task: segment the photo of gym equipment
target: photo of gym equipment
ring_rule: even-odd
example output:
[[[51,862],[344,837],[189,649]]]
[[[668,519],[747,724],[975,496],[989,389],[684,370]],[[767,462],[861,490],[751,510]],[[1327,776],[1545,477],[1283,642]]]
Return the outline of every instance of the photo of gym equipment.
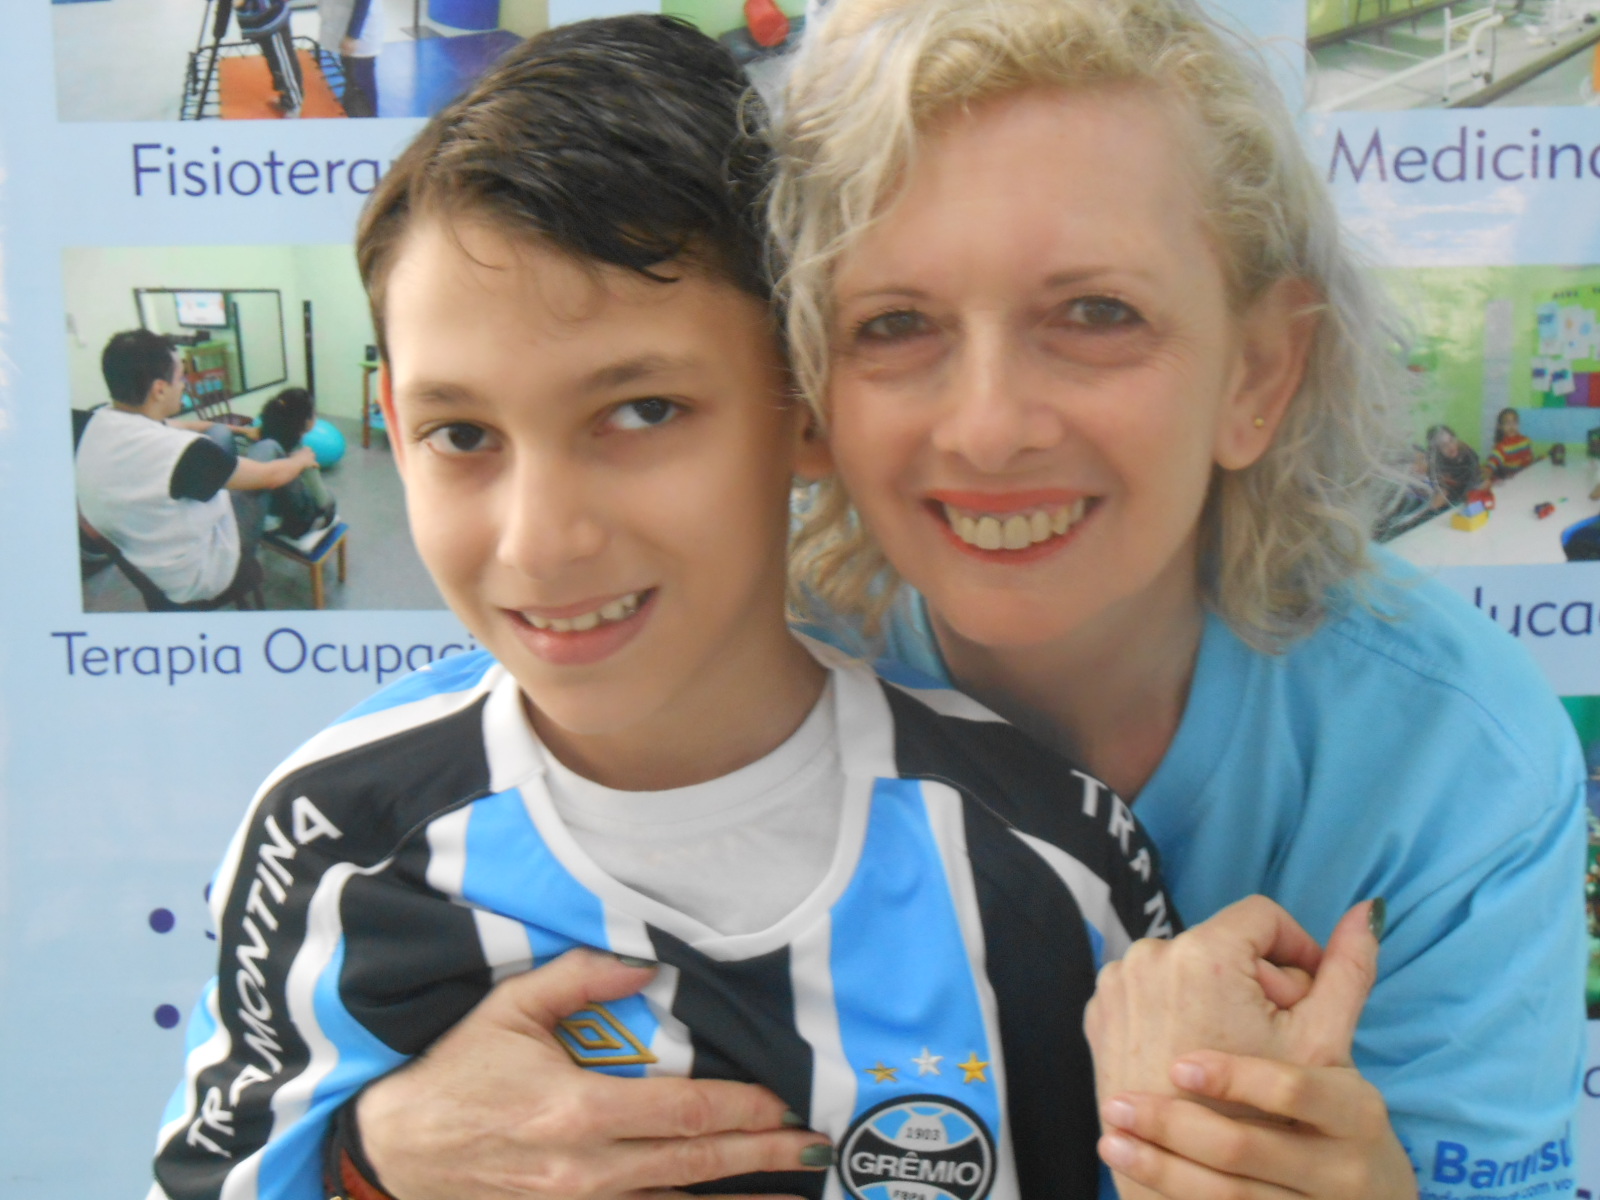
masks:
[[[1600,103],[1600,0],[1308,0],[1308,102],[1313,111],[1552,106],[1593,106]]]
[[[758,82],[770,59],[791,47],[806,21],[807,0],[463,0],[52,0],[58,116],[63,121],[131,121],[377,117],[426,118],[466,88],[513,44],[546,28],[580,19],[641,10],[680,16],[723,41]]]
[[[1427,567],[1543,564],[1600,560],[1600,267],[1527,266],[1486,268],[1429,268],[1385,273],[1413,319],[1417,338],[1406,363],[1414,383],[1410,420],[1409,486],[1382,523],[1379,538],[1408,560]]]
[[[348,246],[301,245],[150,248],[70,248],[63,253],[70,400],[84,612],[205,611],[216,609],[443,609],[443,604],[414,549],[378,399],[378,363],[368,308]]]

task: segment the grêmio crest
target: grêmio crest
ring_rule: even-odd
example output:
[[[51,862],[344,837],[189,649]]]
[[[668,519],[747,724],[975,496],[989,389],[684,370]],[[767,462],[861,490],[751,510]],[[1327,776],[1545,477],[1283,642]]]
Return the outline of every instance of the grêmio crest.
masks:
[[[838,1170],[845,1189],[856,1200],[985,1200],[994,1178],[995,1146],[993,1135],[973,1110],[947,1097],[934,1095],[902,1096],[873,1106],[857,1118],[845,1135]]]

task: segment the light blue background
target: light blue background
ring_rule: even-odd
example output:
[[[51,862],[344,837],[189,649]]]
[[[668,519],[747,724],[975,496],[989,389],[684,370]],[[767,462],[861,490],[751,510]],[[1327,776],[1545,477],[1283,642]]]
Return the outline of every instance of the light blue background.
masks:
[[[374,688],[372,677],[276,675],[260,660],[261,639],[281,625],[330,642],[446,643],[462,636],[448,613],[223,613],[204,615],[85,615],[80,612],[61,280],[61,251],[68,246],[348,243],[359,197],[134,198],[131,146],[159,142],[203,161],[218,144],[229,158],[390,158],[419,127],[415,121],[194,124],[57,124],[48,3],[8,3],[0,49],[0,289],[5,323],[0,388],[0,1044],[0,1192],[9,1200],[143,1196],[159,1113],[180,1069],[181,1029],[161,1030],[151,1016],[162,1003],[187,1012],[213,964],[201,891],[257,782],[293,746]],[[1600,183],[1555,188],[1467,186],[1340,185],[1337,196],[1376,259],[1386,263],[1600,262]],[[100,645],[238,643],[245,651],[242,677],[68,677],[60,630],[87,630]],[[1448,583],[1502,605],[1600,597],[1600,566],[1448,571]],[[1444,140],[1463,120],[1454,113],[1423,112],[1308,119],[1311,153],[1326,164],[1338,128],[1363,146],[1375,127],[1392,146]],[[1294,0],[1239,0],[1219,5],[1268,41],[1274,69],[1297,96],[1304,11]],[[1600,692],[1600,638],[1524,637],[1563,694]],[[1600,112],[1567,108],[1536,113],[1545,137],[1600,142]],[[1526,134],[1533,110],[1493,110],[1466,118],[1507,138]],[[158,936],[146,920],[158,906],[176,914],[175,930]]]

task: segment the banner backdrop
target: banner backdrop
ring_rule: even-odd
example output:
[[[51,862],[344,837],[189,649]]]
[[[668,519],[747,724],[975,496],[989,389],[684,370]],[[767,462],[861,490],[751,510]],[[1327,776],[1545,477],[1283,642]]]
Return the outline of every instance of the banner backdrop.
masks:
[[[571,19],[654,6],[596,0],[375,0],[377,30],[352,50],[321,29],[317,2],[295,0],[281,32],[251,41],[217,17],[218,0],[33,0],[7,5],[0,43],[0,547],[0,1190],[11,1200],[144,1195],[158,1116],[180,1069],[183,1019],[214,963],[205,884],[257,781],[296,744],[380,684],[473,644],[440,603],[409,542],[382,419],[374,409],[374,338],[348,246],[361,201],[424,119],[520,37]],[[1414,318],[1416,490],[1386,521],[1383,536],[1401,555],[1431,568],[1527,645],[1563,697],[1600,777],[1600,115],[1600,0],[1218,0],[1218,11],[1263,47],[1287,92],[1303,107],[1305,140],[1354,232]],[[180,601],[117,554],[75,502],[75,450],[88,412],[107,401],[99,354],[113,333],[141,327],[179,340],[191,417],[247,425],[286,386],[313,391],[320,421],[311,437],[339,516],[330,535],[296,543],[284,526],[254,551],[263,569],[257,610],[151,611]],[[771,83],[808,17],[803,0],[661,0],[733,49],[758,85]],[[1528,461],[1492,498],[1433,494],[1439,457]],[[1578,1196],[1600,1191],[1600,1064],[1572,1143],[1587,1144]],[[1421,1162],[1422,1194],[1465,1198],[1477,1188]],[[1600,1017],[1600,973],[1591,970],[1587,1003]],[[1591,849],[1590,913],[1600,884]]]

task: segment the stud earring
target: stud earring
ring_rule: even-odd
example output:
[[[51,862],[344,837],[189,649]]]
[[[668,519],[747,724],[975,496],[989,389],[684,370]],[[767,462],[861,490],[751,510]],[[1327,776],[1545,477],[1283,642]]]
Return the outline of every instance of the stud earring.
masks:
[[[1254,427],[1258,429],[1264,428],[1266,424],[1265,418],[1258,415],[1253,420]]]

